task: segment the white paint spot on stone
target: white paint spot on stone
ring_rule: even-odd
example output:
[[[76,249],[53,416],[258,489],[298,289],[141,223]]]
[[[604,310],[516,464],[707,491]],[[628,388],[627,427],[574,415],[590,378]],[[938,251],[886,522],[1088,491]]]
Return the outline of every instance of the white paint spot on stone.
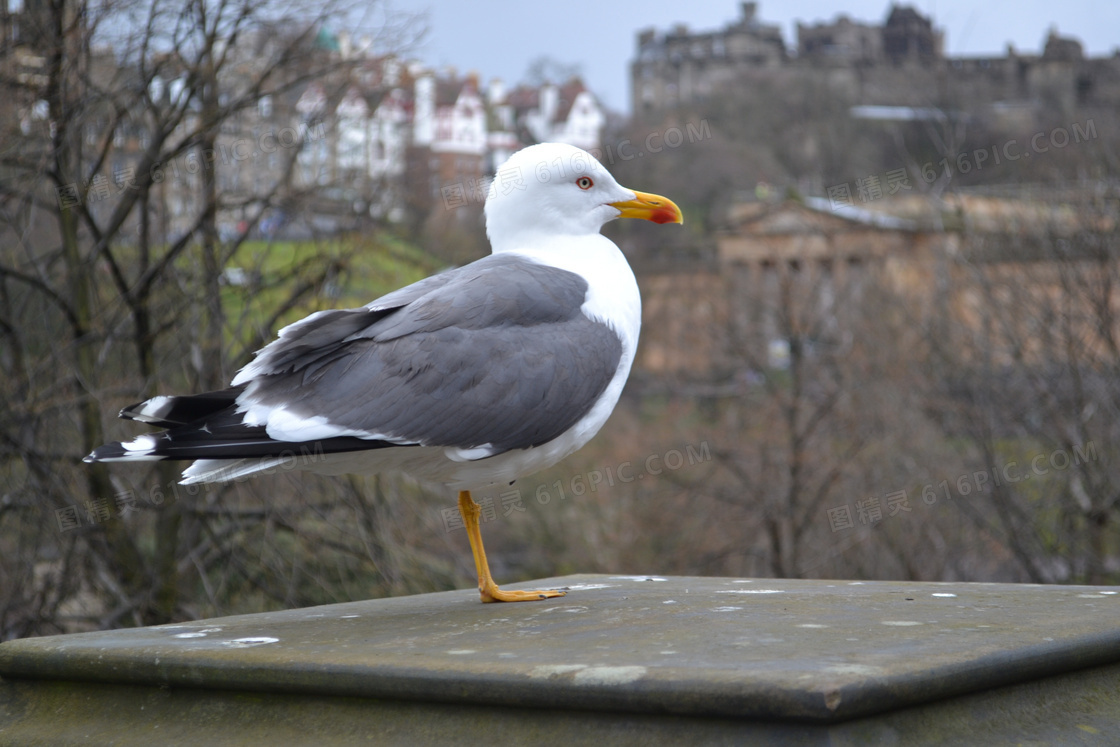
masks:
[[[662,582],[667,580],[667,578],[650,576],[614,576],[609,578],[612,580],[625,580],[641,582],[649,581]]]
[[[738,611],[744,608],[737,606],[722,606],[711,609],[714,611],[719,612],[723,612]]]
[[[576,684],[585,685],[621,685],[633,682],[644,676],[648,670],[643,666],[600,666],[583,669],[575,674],[573,679]]]
[[[721,594],[774,594],[783,593],[783,590],[767,589],[741,589],[737,590],[718,590],[714,593]]]
[[[355,614],[352,614],[348,615],[344,615],[339,619],[348,619],[359,618],[362,616],[360,615]]]
[[[457,650],[449,650],[445,653],[452,655],[470,655],[476,653],[476,650],[468,649],[461,649]]]
[[[865,582],[861,582],[857,581],[855,582],[849,582],[848,586],[849,585],[865,585]]]
[[[658,652],[662,655],[673,655],[678,653],[677,651],[671,650],[666,650]]]
[[[662,603],[668,605],[674,604],[678,603],[674,600],[666,600]]]
[[[934,597],[949,598],[955,598],[957,595],[954,593],[933,593],[930,595]]]
[[[1076,595],[1080,598],[1106,598],[1104,594],[1096,593],[1086,593]]]
[[[616,585],[604,584],[575,584],[564,588],[568,590],[590,590],[606,588],[612,588]]]
[[[222,628],[220,627],[210,627],[184,633],[176,634],[173,637],[186,639],[206,637],[208,634],[213,633],[221,632]]]
[[[587,665],[581,664],[572,664],[568,665],[540,665],[533,668],[529,673],[529,677],[535,679],[547,679],[552,677],[578,671],[587,668]]]
[[[795,627],[810,629],[821,629],[829,627],[829,626],[822,624],[808,623],[803,624],[799,624]]]
[[[1119,592],[1115,591],[1101,591],[1100,593],[1103,595],[1115,595]]]
[[[917,621],[895,620],[889,620],[887,621],[881,621],[882,625],[903,627],[912,626],[918,626],[924,623]]]
[[[249,637],[220,642],[225,646],[233,648],[244,648],[275,643],[279,642],[279,639],[274,637]]]

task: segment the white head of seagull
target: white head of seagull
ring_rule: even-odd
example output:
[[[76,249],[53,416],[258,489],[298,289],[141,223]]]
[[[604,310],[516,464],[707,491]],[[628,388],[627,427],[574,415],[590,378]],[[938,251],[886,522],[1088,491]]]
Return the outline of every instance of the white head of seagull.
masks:
[[[486,230],[494,253],[538,245],[545,239],[597,235],[604,224],[619,217],[642,218],[660,223],[680,221],[680,212],[672,203],[658,196],[634,191],[621,186],[607,170],[587,152],[567,144],[547,143],[528,147],[514,154],[497,173],[490,197],[485,204]]]

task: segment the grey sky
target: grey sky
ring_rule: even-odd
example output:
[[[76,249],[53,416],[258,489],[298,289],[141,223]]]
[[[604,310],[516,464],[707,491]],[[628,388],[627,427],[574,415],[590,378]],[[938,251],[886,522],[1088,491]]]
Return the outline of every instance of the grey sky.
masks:
[[[650,26],[662,31],[682,22],[695,32],[719,29],[741,16],[739,0],[695,1],[647,0],[640,4],[610,4],[588,0],[563,0],[557,3],[443,0],[389,0],[392,9],[402,12],[427,12],[430,32],[414,56],[434,66],[452,65],[461,71],[476,70],[484,81],[497,76],[511,84],[522,80],[531,61],[544,55],[563,63],[580,63],[586,84],[612,109],[627,113],[629,106],[628,64],[634,55],[637,31]],[[1120,44],[1120,4],[1112,0],[1067,0],[1058,4],[1047,0],[918,0],[912,4],[946,31],[946,51],[951,55],[1002,54],[1010,41],[1023,53],[1040,52],[1049,28],[1056,25],[1061,34],[1079,38],[1091,56],[1111,55]],[[761,21],[780,24],[788,46],[796,41],[796,22],[814,23],[832,20],[842,12],[857,21],[882,23],[888,13],[890,0],[790,0],[758,3]]]

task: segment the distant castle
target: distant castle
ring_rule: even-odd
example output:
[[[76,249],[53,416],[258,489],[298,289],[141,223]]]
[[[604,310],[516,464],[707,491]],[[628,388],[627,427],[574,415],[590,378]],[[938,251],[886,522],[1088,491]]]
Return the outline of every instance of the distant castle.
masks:
[[[1002,57],[952,58],[944,56],[944,32],[911,6],[891,5],[884,25],[861,24],[841,14],[833,23],[798,24],[796,55],[786,48],[778,26],[761,22],[756,2],[742,2],[741,18],[716,32],[694,33],[681,24],[662,34],[650,28],[639,33],[636,58],[631,64],[632,104],[635,117],[649,118],[671,109],[696,106],[713,97],[733,94],[736,88],[762,80],[794,84],[798,78],[827,76],[830,91],[853,104],[870,105],[955,107],[975,111],[978,105],[999,117],[1018,116],[1022,123],[1040,109],[1065,115],[1083,106],[1115,106],[1120,103],[1120,56],[1086,59],[1080,42],[1051,31],[1041,55],[1023,55],[1010,46]]]

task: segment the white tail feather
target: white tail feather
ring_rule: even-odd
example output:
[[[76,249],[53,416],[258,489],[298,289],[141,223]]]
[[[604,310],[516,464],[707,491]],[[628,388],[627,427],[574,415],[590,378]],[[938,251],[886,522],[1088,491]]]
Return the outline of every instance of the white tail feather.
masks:
[[[236,460],[204,459],[197,460],[183,472],[180,484],[185,485],[204,483],[229,482],[248,475],[283,464],[284,457],[269,457],[267,458],[251,458]]]

